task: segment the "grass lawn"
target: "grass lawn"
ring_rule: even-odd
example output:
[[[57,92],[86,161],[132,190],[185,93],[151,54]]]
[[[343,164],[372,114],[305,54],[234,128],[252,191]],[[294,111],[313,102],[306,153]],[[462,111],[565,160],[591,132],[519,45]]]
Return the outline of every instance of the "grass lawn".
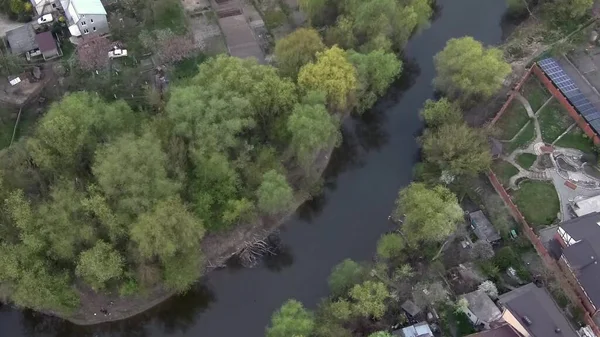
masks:
[[[510,178],[515,175],[519,172],[517,168],[510,163],[506,161],[500,159],[496,160],[492,163],[492,169],[500,181],[504,186],[507,186]]]
[[[517,133],[529,120],[526,109],[523,106],[516,98],[510,104],[507,109],[501,117],[496,123],[495,125],[501,132],[499,137],[503,140],[509,140],[513,138]]]
[[[531,106],[533,111],[536,112],[551,96],[547,89],[541,84],[535,76],[531,76],[524,85],[521,91],[522,95],[528,100]]]
[[[525,147],[534,139],[535,135],[535,128],[534,123],[530,122],[524,129],[513,141],[509,143],[505,143],[505,149],[507,153],[512,153],[515,149]]]
[[[553,184],[547,182],[533,181],[525,181],[520,184],[520,188],[513,193],[513,199],[526,220],[533,226],[546,226],[552,224],[556,218],[559,211],[559,202],[557,194]]]
[[[577,149],[586,153],[592,153],[594,150],[594,145],[592,140],[578,127],[571,128],[571,130],[556,141],[555,145],[562,147],[571,148]]]
[[[196,55],[182,60],[175,63],[172,72],[172,77],[175,81],[179,81],[194,77],[199,72],[198,68],[200,64],[206,60],[206,56],[201,53]]]
[[[0,149],[7,148],[10,144],[16,120],[16,119],[12,117],[12,113],[17,114],[19,109],[9,110],[2,109],[0,112]],[[20,119],[15,135],[15,142],[21,137],[29,134],[33,129],[37,117],[33,111],[23,110]]]
[[[537,158],[537,156],[533,154],[528,153],[524,153],[519,155],[516,159],[516,161],[521,167],[525,169],[529,169],[533,164]]]
[[[567,112],[557,100],[554,100],[545,106],[543,110],[539,112],[538,117],[543,141],[547,143],[551,143],[571,125],[573,121]]]

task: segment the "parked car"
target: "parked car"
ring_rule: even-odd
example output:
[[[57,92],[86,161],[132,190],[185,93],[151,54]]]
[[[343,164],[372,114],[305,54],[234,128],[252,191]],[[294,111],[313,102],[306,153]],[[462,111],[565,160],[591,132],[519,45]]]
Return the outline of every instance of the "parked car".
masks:
[[[42,16],[37,20],[40,25],[48,23],[53,22],[53,18],[52,14],[46,14]]]
[[[113,58],[115,58],[127,56],[127,50],[125,49],[121,49],[116,47],[114,48],[108,52],[108,57],[112,59]]]

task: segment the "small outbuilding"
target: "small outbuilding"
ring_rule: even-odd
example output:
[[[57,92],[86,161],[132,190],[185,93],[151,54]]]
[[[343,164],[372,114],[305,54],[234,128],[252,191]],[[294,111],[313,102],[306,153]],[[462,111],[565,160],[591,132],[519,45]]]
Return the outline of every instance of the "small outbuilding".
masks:
[[[60,50],[53,35],[50,31],[40,33],[35,36],[35,40],[44,59],[45,60],[53,59],[62,55]]]
[[[12,54],[16,55],[20,55],[38,49],[38,45],[36,41],[36,35],[33,26],[30,24],[26,24],[22,26],[6,32],[6,40],[9,48]]]
[[[427,322],[421,322],[410,326],[396,330],[391,333],[395,336],[402,337],[434,337],[433,333]]]
[[[413,302],[410,300],[406,300],[401,306],[402,309],[411,317],[415,317],[421,313],[421,309]]]
[[[469,217],[472,229],[479,240],[483,240],[493,244],[501,239],[500,234],[481,210],[469,213]]]
[[[498,321],[503,316],[500,310],[492,300],[484,291],[478,290],[459,296],[466,300],[468,304],[467,308],[464,308],[464,313],[468,316],[470,321],[476,326],[479,325],[483,325],[486,329],[490,328],[491,323]]]

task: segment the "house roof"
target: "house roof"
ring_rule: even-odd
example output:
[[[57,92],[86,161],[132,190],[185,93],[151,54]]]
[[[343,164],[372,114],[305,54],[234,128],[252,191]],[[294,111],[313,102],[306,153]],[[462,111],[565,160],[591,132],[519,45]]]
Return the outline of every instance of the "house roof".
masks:
[[[38,48],[37,43],[35,39],[35,32],[31,24],[26,24],[22,26],[6,32],[6,38],[10,47],[11,52],[18,55]]]
[[[513,328],[508,324],[505,324],[497,328],[490,330],[488,330],[473,334],[466,336],[469,337],[521,337],[521,334],[520,334]]]
[[[598,212],[600,209],[600,195],[595,196],[580,200],[574,202],[572,206],[573,210],[579,217],[592,213]]]
[[[101,1],[102,0],[60,0],[61,4],[66,11],[67,6],[71,3],[79,15],[106,15],[107,13]]]
[[[421,310],[415,303],[410,300],[406,300],[401,306],[403,310],[405,310],[409,315],[414,316],[418,315],[421,311]]]
[[[42,52],[51,51],[57,49],[56,41],[55,40],[51,32],[47,30],[47,32],[40,33],[35,36],[35,40],[38,44],[39,48]]]
[[[600,284],[597,283],[600,278],[600,265],[597,260],[600,258],[600,245],[596,244],[600,241],[600,213],[594,212],[562,223],[560,227],[577,242],[563,249],[562,254],[569,264],[580,284],[594,305],[600,306]]]
[[[396,336],[409,337],[433,337],[433,333],[430,328],[427,322],[421,322],[411,326],[400,329],[402,330],[397,330],[392,333]]]
[[[560,310],[545,288],[541,288],[532,283],[530,283],[500,296],[499,302],[507,308],[525,328],[531,333],[532,337],[578,337],[578,335],[569,323]],[[560,332],[556,332],[558,328]]]
[[[488,323],[495,321],[501,318],[502,314],[496,305],[486,293],[480,290],[477,290],[460,296],[465,299],[467,300],[469,310],[481,321]]]
[[[481,210],[474,212],[470,212],[469,216],[476,235],[480,240],[484,240],[489,242],[493,242],[501,239],[499,232],[496,229]]]

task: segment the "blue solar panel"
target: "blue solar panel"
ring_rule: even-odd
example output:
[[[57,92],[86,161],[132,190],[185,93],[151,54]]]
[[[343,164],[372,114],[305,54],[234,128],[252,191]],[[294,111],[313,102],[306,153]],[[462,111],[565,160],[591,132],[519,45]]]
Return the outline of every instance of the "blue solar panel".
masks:
[[[553,58],[548,58],[538,62],[537,64],[552,81],[556,86],[586,120],[597,134],[600,134],[600,112],[581,92],[578,87],[568,75],[564,71],[560,65]]]

